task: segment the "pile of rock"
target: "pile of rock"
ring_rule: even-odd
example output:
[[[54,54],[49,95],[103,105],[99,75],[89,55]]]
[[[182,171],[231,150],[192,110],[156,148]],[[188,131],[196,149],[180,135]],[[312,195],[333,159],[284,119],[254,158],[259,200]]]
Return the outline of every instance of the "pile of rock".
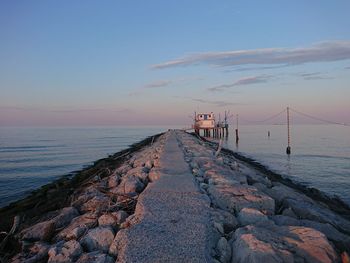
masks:
[[[187,133],[179,133],[179,135],[186,160],[190,165],[201,190],[207,194],[211,200],[213,209],[213,223],[222,235],[217,243],[215,261],[224,262],[337,262],[342,258],[346,258],[350,248],[350,222],[329,209],[326,204],[320,204],[297,191],[280,183],[270,181],[267,177],[237,160],[232,156],[224,155],[215,157],[215,150],[202,141]]]
[[[117,232],[121,229],[127,227],[139,195],[145,188],[150,180],[149,175],[152,171],[157,169],[159,156],[162,152],[166,135],[162,135],[150,146],[146,147],[130,156],[127,162],[110,173],[110,175],[102,179],[97,176],[86,185],[75,191],[70,206],[43,216],[46,219],[20,231],[16,236],[21,247],[21,252],[12,258],[11,262],[81,262],[115,262],[116,251],[110,248]]]

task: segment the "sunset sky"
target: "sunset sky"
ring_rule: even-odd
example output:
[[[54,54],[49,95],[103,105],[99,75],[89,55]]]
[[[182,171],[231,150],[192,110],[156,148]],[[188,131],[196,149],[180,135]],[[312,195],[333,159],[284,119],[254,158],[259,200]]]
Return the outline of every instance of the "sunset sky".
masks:
[[[191,121],[189,117],[195,111],[212,111],[216,113],[228,110],[248,120],[260,120],[279,112],[288,105],[303,112],[334,121],[350,123],[350,0],[245,1],[152,1],[12,1],[0,1],[0,126],[35,125],[92,125],[185,124]]]

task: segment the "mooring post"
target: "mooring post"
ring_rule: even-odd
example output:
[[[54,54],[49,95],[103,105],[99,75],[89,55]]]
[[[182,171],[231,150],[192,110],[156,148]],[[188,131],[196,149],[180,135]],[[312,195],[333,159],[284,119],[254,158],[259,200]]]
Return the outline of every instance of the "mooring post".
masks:
[[[235,129],[236,137],[236,142],[237,144],[239,140],[238,125],[238,113],[236,116],[236,131]]]
[[[291,154],[290,139],[290,120],[289,111],[289,107],[287,107],[287,124],[288,140],[288,145],[286,149],[286,153],[289,155]]]

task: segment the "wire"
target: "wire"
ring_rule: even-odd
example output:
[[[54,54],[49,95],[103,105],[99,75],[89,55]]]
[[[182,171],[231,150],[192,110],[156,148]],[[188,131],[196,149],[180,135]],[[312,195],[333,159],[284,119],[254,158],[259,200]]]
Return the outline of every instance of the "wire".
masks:
[[[263,120],[254,121],[248,120],[247,120],[243,118],[244,121],[253,122],[260,122],[258,123],[266,122],[275,118],[286,112],[286,109],[282,110],[282,111],[267,118]]]
[[[317,117],[304,113],[303,113],[292,108],[290,108],[290,110],[296,113],[312,119],[324,122],[326,123],[339,125],[346,126],[350,126],[349,124],[336,122],[323,119]]]

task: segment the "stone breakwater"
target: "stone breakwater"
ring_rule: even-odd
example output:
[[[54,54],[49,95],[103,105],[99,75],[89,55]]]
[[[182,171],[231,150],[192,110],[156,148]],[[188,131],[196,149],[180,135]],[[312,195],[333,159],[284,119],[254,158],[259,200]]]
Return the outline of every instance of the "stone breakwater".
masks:
[[[323,203],[317,202],[299,191],[276,181],[269,180],[265,175],[228,154],[215,155],[216,149],[200,139],[181,131],[169,131],[162,135],[151,145],[131,154],[125,162],[111,171],[105,178],[95,177],[74,192],[69,205],[59,210],[45,214],[35,223],[15,231],[14,238],[18,243],[19,252],[7,261],[14,262],[233,262],[347,262],[350,245],[350,222]]]

